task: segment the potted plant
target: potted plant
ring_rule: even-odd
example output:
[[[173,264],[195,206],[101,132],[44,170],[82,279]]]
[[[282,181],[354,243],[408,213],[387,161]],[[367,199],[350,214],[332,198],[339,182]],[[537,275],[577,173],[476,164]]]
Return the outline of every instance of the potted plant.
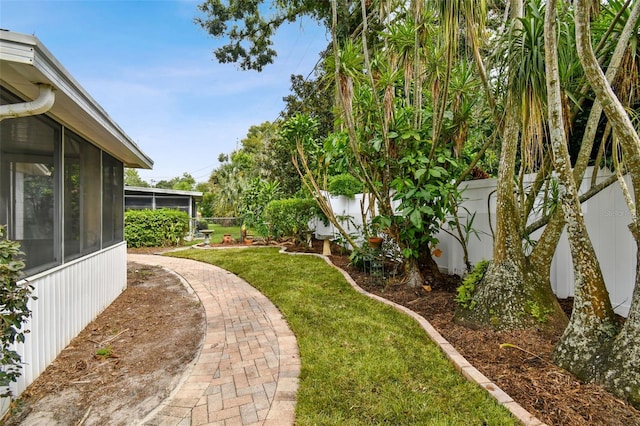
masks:
[[[374,249],[376,250],[380,250],[383,240],[383,238],[378,236],[371,236],[369,237],[368,238],[369,246]]]
[[[383,232],[381,228],[381,217],[376,215],[371,221],[366,228],[367,230],[367,239],[369,243],[370,247],[376,250],[380,250],[382,245],[383,239]]]

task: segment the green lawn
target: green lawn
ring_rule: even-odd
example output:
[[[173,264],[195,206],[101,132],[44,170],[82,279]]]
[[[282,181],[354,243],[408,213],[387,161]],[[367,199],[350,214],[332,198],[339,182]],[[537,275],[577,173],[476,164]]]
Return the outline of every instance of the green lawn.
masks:
[[[169,254],[173,256],[190,258],[214,264],[237,274],[263,293],[279,308],[297,338],[302,362],[296,412],[296,425],[363,425],[378,424],[401,425],[510,425],[519,423],[484,390],[462,377],[414,320],[390,307],[355,292],[341,274],[317,257],[280,254],[277,249],[231,250],[189,250]]]
[[[224,235],[229,233],[233,239],[238,240],[241,238],[241,226],[227,226],[227,227],[217,224],[213,224],[209,223],[207,228],[214,231],[210,236],[210,240],[213,244],[217,243],[221,243]],[[198,238],[190,243],[186,243],[183,245],[191,245],[201,243],[205,238]],[[247,233],[254,234],[250,229]]]
[[[231,226],[227,227],[217,224],[209,224],[208,227],[210,230],[214,230],[213,234],[210,236],[213,242],[217,243],[222,242],[222,239],[225,234],[229,234],[235,239],[241,239],[241,226]]]

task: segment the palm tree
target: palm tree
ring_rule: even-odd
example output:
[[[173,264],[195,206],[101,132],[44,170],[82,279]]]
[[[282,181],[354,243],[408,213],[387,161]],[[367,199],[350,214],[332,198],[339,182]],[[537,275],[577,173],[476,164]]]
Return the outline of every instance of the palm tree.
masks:
[[[500,166],[498,173],[496,231],[494,238],[493,258],[483,279],[478,285],[474,294],[475,308],[471,310],[458,310],[458,319],[464,323],[487,326],[502,329],[525,327],[536,324],[538,320],[528,311],[532,305],[547,313],[547,320],[550,326],[564,326],[566,318],[559,305],[548,282],[538,280],[535,269],[531,268],[523,246],[523,239],[526,221],[533,202],[526,201],[526,193],[523,183],[524,174],[527,169],[539,168],[539,182],[543,181],[545,174],[544,160],[545,150],[543,144],[546,138],[546,128],[544,124],[546,95],[543,55],[543,27],[540,12],[543,8],[535,3],[529,6],[527,16],[523,16],[523,1],[511,0],[510,5],[510,20],[513,25],[506,33],[508,50],[505,56],[509,61],[504,68],[506,72],[504,110],[504,123],[500,127],[502,131]],[[541,183],[533,184],[534,193]]]

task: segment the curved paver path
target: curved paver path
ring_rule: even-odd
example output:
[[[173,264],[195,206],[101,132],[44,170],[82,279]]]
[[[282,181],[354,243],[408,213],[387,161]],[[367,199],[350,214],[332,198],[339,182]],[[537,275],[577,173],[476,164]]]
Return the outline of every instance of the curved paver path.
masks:
[[[195,363],[169,398],[142,422],[146,425],[294,425],[295,399],[300,369],[300,362],[296,339],[279,311],[264,295],[235,275],[216,266],[192,260],[152,255],[128,254],[128,260],[143,264],[160,266],[173,271],[183,278],[195,292],[203,305],[206,315],[206,333],[201,351]]]
[[[177,273],[191,286],[202,302],[206,311],[207,325],[204,347],[193,369],[185,374],[185,378],[171,397],[145,419],[144,425],[200,425],[205,424],[230,425],[293,425],[295,421],[295,401],[300,369],[300,360],[295,337],[277,309],[264,295],[235,275],[218,267],[193,260],[152,255],[140,255],[128,254],[128,260],[146,264],[162,266]],[[335,265],[325,256],[311,254],[321,258],[340,272],[356,291],[393,307],[414,318],[463,375],[483,388],[503,405],[525,426],[545,426],[542,422],[526,410],[475,368],[423,317],[400,305],[365,291],[343,270]],[[294,255],[310,255],[297,253],[287,253]]]

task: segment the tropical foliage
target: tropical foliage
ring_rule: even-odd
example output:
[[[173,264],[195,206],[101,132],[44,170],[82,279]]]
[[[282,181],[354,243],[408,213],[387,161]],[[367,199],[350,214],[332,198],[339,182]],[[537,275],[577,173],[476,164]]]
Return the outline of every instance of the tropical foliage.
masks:
[[[263,219],[268,225],[271,236],[278,238],[289,237],[293,237],[299,242],[307,244],[311,237],[311,230],[309,224],[319,214],[315,201],[311,199],[292,198],[294,199],[273,200],[266,205],[263,215]]]
[[[640,273],[630,312],[622,330],[616,326],[604,278],[581,217],[582,202],[617,180],[631,212],[630,234],[640,243],[638,200],[640,196],[640,142],[637,131],[640,106],[638,17],[640,2],[613,0],[608,2],[519,0],[501,2],[451,0],[435,2],[379,0],[270,2],[272,16],[264,16],[263,2],[209,1],[201,6],[207,16],[199,21],[215,36],[227,35],[230,42],[216,53],[221,61],[237,61],[245,68],[262,69],[276,53],[268,49],[272,35],[281,23],[305,16],[321,21],[331,33],[331,44],[313,82],[295,80],[296,93],[287,103],[295,108],[287,112],[272,146],[279,147],[279,156],[271,159],[300,173],[299,183],[312,195],[326,216],[354,247],[358,246],[344,230],[326,200],[327,191],[347,173],[359,181],[371,203],[378,227],[399,245],[404,256],[406,285],[421,286],[425,266],[438,274],[431,254],[441,227],[457,235],[463,247],[471,231],[456,220],[459,199],[458,184],[465,179],[493,174],[497,179],[494,251],[485,271],[464,288],[456,318],[466,325],[504,329],[527,327],[557,327],[566,331],[556,351],[556,362],[585,380],[601,383],[640,406]],[[573,255],[576,292],[573,316],[567,319],[552,292],[550,277],[551,263],[559,238],[566,229]],[[327,120],[328,107],[311,94],[309,88],[333,91],[331,110],[334,120]],[[615,177],[598,183],[598,168],[605,166],[615,171]],[[527,173],[536,173],[532,184],[525,184]],[[592,176],[585,176],[588,165],[594,165]],[[579,192],[584,178],[591,186]],[[632,188],[621,178],[629,173]],[[294,97],[309,99],[314,108]],[[535,239],[533,231],[544,229]]]

